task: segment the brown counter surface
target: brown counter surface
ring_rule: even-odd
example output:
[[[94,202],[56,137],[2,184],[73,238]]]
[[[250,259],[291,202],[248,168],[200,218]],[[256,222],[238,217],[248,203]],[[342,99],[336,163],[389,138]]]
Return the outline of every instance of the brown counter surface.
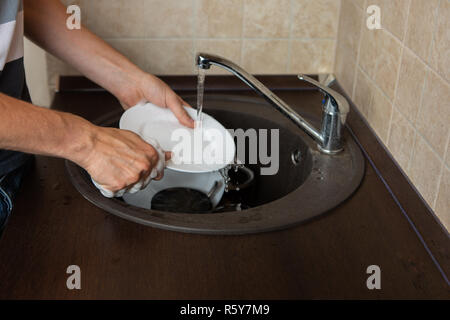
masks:
[[[381,298],[450,298],[450,287],[446,278],[450,273],[450,243],[448,234],[417,194],[353,107],[347,123],[361,144],[366,156],[366,172],[360,187],[353,196],[336,208],[312,221],[283,231],[241,236],[211,236],[179,233],[146,227],[113,216],[91,204],[78,193],[68,180],[63,160],[39,156],[18,198],[11,218],[0,243],[0,299],[32,298],[52,299],[222,299]],[[83,78],[67,77],[61,79],[60,88],[54,99],[52,108],[78,114],[90,120],[121,106],[112,96]],[[294,76],[263,76],[262,80],[299,112],[320,113],[321,94],[296,80]],[[207,94],[220,93],[255,95],[234,78],[223,76],[208,76],[207,81]],[[186,76],[162,77],[182,95],[194,94],[195,78]],[[381,290],[368,290],[366,286],[366,267],[377,264],[381,269]],[[78,265],[81,269],[82,290],[67,290],[68,265]]]

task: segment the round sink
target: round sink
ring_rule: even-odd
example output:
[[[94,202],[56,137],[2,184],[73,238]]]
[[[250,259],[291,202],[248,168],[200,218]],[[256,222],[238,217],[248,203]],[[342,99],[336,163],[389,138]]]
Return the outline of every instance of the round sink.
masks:
[[[260,134],[248,134],[245,139],[246,169],[251,171],[254,177],[250,186],[238,192],[231,190],[224,196],[216,211],[209,213],[176,213],[145,209],[132,206],[117,198],[111,199],[103,197],[92,183],[88,174],[81,168],[72,162],[66,161],[66,165],[71,181],[79,192],[88,200],[97,206],[115,215],[144,225],[176,231],[209,234],[243,234],[270,231],[289,227],[306,221],[328,211],[350,196],[358,188],[364,173],[364,161],[360,149],[345,130],[345,150],[336,155],[326,155],[320,152],[315,143],[301,130],[263,100],[258,98],[227,95],[207,95],[204,102],[206,112],[211,115],[229,129],[241,129],[245,132],[258,132],[262,129],[266,129],[267,137],[264,154],[271,158],[271,163],[267,163],[267,158],[248,159],[249,149],[254,148],[260,153],[261,144],[259,140]],[[122,112],[119,110],[106,115],[94,122],[104,126],[117,126]],[[271,150],[271,129],[279,129],[279,156],[275,156],[278,150]],[[195,106],[195,96],[183,97],[189,103]],[[319,120],[302,113],[302,115],[316,125]],[[233,200],[239,202],[239,206],[229,206]],[[276,174],[267,175],[271,168],[276,170]]]

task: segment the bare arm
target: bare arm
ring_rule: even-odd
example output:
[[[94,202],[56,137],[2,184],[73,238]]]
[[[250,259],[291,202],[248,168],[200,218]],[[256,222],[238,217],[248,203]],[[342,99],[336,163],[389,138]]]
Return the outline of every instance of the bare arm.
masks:
[[[115,191],[130,187],[148,176],[158,160],[158,154],[152,147],[135,134],[129,131],[95,126],[83,118],[69,113],[59,112],[36,106],[0,93],[0,114],[2,114],[2,123],[0,127],[0,149],[5,149],[37,154],[66,158],[85,168],[95,180],[109,190]]]
[[[28,103],[0,94],[0,112],[2,116],[2,124],[0,128],[0,149],[6,149],[66,158],[85,168],[94,179],[106,189],[113,191],[129,188],[148,177],[158,160],[158,152],[133,132],[118,129],[98,127],[77,116],[34,106]],[[56,0],[24,0],[24,6],[26,34],[40,46],[73,65],[91,79],[110,91],[127,106],[132,106],[142,100],[147,100],[161,106],[170,108],[182,123],[193,128],[193,122],[182,107],[184,101],[159,79],[140,70],[127,59],[100,39],[85,29],[69,31],[65,26],[66,16],[64,6]]]
[[[83,26],[80,30],[69,30],[66,26],[66,8],[57,0],[24,0],[25,33],[31,40],[52,54],[69,63],[89,78],[109,91],[128,107],[136,104],[142,100],[147,100],[157,105],[170,108],[182,124],[193,128],[193,121],[182,107],[185,102],[169,88],[166,84],[156,77],[142,71],[125,57]]]
[[[80,154],[87,140],[83,135],[88,134],[92,126],[89,122],[77,116],[71,114],[53,111],[45,108],[35,106],[23,101],[8,96],[0,93],[0,112],[2,115],[2,123],[0,126],[0,149],[6,149],[38,154],[48,155],[66,158],[79,162],[76,156]]]

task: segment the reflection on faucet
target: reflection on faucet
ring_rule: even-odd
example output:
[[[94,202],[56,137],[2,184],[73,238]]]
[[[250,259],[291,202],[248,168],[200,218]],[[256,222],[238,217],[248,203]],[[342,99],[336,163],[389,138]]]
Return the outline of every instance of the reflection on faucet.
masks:
[[[296,112],[287,104],[263,84],[253,76],[234,63],[219,56],[201,53],[198,53],[196,61],[198,67],[204,69],[209,69],[211,65],[215,65],[225,69],[232,73],[270,102],[277,109],[290,119],[317,142],[320,150],[325,153],[330,154],[334,154],[343,150],[343,143],[341,133],[343,124],[345,126],[346,116],[349,111],[349,106],[347,101],[342,95],[312,79],[304,75],[300,75],[299,79],[309,82],[318,88],[325,96],[322,115],[322,125],[320,130],[318,130]]]

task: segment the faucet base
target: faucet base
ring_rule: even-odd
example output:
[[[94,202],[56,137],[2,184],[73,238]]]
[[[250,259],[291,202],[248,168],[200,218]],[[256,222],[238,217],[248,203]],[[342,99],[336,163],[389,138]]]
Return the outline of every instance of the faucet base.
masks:
[[[317,144],[319,151],[326,154],[331,155],[337,154],[344,150],[344,148],[343,147],[339,149],[333,150],[329,150],[322,148],[323,147],[319,144]]]

